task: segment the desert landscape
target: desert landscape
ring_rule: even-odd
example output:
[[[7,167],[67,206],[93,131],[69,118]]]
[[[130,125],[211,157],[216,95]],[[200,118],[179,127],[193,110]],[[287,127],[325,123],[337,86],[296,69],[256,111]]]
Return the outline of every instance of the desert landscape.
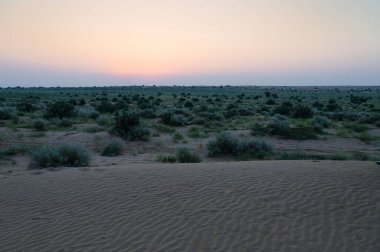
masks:
[[[1,110],[0,211],[0,251],[304,251],[379,251],[380,185],[379,144],[380,122],[379,87],[227,87],[164,87],[14,88],[0,89]]]
[[[380,252],[380,1],[302,0],[255,1],[239,0],[125,0],[89,1],[1,0],[0,5],[0,252],[120,252],[262,252],[273,251]]]

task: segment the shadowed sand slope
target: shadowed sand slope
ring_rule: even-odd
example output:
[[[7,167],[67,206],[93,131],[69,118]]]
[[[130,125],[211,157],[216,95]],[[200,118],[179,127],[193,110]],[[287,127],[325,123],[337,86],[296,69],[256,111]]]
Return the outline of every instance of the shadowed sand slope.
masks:
[[[243,162],[165,165],[161,164],[132,165],[128,167],[112,167],[81,169],[66,168],[59,171],[46,171],[38,175],[26,172],[0,179],[0,251],[238,251],[380,251],[380,167],[373,162],[360,162],[264,161],[260,162]]]

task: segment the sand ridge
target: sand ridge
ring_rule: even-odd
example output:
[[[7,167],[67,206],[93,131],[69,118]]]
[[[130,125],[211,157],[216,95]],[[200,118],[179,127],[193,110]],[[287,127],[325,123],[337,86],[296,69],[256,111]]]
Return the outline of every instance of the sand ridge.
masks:
[[[63,168],[58,171],[43,171],[39,176],[28,170],[0,180],[0,251],[380,251],[380,167],[373,162],[335,161],[254,161],[250,162],[239,162],[188,164],[132,164],[128,166],[97,167],[80,169],[74,168]]]

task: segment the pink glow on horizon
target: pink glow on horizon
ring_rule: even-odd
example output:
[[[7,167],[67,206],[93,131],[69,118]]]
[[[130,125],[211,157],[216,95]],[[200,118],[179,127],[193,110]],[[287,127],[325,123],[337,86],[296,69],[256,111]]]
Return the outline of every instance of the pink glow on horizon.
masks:
[[[143,79],[160,80],[167,78],[192,75],[245,74],[265,74],[269,76],[281,72],[327,72],[331,71],[351,73],[352,69],[375,69],[380,66],[380,34],[378,27],[380,23],[380,3],[368,0],[359,1],[347,0],[318,1],[288,0],[279,1],[215,0],[204,1],[196,0],[152,0],[130,1],[114,0],[108,1],[72,0],[53,2],[38,0],[3,0],[0,5],[0,64],[27,65],[33,68],[55,69],[83,73],[98,73],[123,78],[138,76]]]

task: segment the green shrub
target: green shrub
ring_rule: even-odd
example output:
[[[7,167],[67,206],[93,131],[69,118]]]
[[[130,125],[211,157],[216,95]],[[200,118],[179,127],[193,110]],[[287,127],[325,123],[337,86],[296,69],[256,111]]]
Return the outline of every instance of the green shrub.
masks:
[[[78,109],[77,114],[79,117],[92,119],[95,120],[99,117],[100,113],[97,111],[92,107],[83,107]]]
[[[291,128],[287,117],[285,116],[279,115],[275,115],[272,119],[267,126],[267,132],[271,135],[287,136],[290,134],[291,130]]]
[[[264,126],[264,125],[257,123],[255,123],[251,128],[250,132],[251,134],[252,135],[257,137],[264,136],[267,132],[267,127]]]
[[[224,120],[225,119],[223,115],[223,114],[218,113],[211,111],[203,111],[205,112],[200,112],[196,114],[200,117],[201,117],[207,121],[219,121],[219,122]]]
[[[41,168],[63,166],[74,167],[78,167],[87,166],[90,160],[90,156],[88,152],[84,147],[76,145],[66,144],[59,147],[54,147],[46,145],[41,146],[35,150],[32,154],[32,161],[31,168]]]
[[[337,103],[335,99],[330,99],[328,102],[327,106],[326,104],[326,110],[329,111],[333,112],[341,109],[341,106]]]
[[[78,145],[67,144],[60,146],[58,149],[60,157],[60,161],[61,165],[74,167],[87,166],[89,163],[90,159],[88,151],[83,147]]]
[[[366,131],[370,128],[368,126],[356,123],[350,125],[347,127],[355,132],[361,133]]]
[[[349,158],[346,154],[338,152],[336,153],[335,153],[329,157],[332,160],[337,160],[341,161],[344,160],[348,160]]]
[[[114,132],[123,138],[131,141],[135,141],[139,140],[146,141],[149,139],[150,134],[148,129],[141,126],[140,123],[139,115],[137,113],[133,112],[128,112],[124,110],[119,113],[115,113],[115,120],[113,130]]]
[[[345,120],[352,121],[356,121],[360,118],[359,117],[358,113],[348,112],[337,112],[333,113],[330,113],[328,117],[334,120],[341,121]]]
[[[28,152],[28,148],[26,146],[17,144],[16,145],[12,145],[8,147],[8,148],[3,151],[4,154],[9,155],[14,155],[23,154],[27,152]]]
[[[375,139],[374,138],[373,136],[372,136],[367,132],[362,132],[358,137],[360,140],[367,143]]]
[[[33,128],[37,131],[45,131],[47,126],[47,122],[46,121],[41,119],[36,119],[38,120],[33,121]]]
[[[231,135],[225,132],[222,132],[217,135],[215,139],[211,141],[207,144],[208,154],[210,157],[224,155],[235,155],[238,153],[239,147],[239,141],[231,136]]]
[[[111,125],[111,119],[110,117],[105,115],[103,115],[99,116],[96,120],[96,123],[101,126],[107,126]]]
[[[293,107],[292,103],[288,101],[286,101],[281,104],[282,105],[277,106],[274,110],[275,113],[283,115],[289,116],[292,111]]]
[[[267,105],[275,105],[276,104],[275,100],[270,98],[270,100],[269,98],[266,102]]]
[[[57,117],[61,119],[65,117],[67,118],[71,117],[75,115],[75,107],[70,102],[66,101],[57,101],[49,106],[46,111],[45,116],[47,118],[52,118]]]
[[[20,120],[18,116],[17,117],[17,113],[16,115],[15,113],[11,115],[11,120],[13,124],[18,124]]]
[[[175,131],[172,137],[173,142],[177,142],[183,140],[184,138],[184,136],[180,133],[176,131],[176,133]]]
[[[161,114],[161,122],[164,124],[171,126],[182,126],[186,124],[184,117],[180,114],[177,114],[172,111],[165,111],[165,112]]]
[[[110,102],[106,101],[101,101],[101,103],[96,106],[96,110],[100,112],[101,113],[114,113],[116,109],[115,105]]]
[[[368,154],[361,152],[354,152],[356,153],[352,153],[352,157],[354,160],[365,161],[369,160],[369,158],[370,158]]]
[[[150,136],[150,132],[149,129],[139,125],[139,126],[134,127],[130,129],[127,139],[131,141],[148,141]]]
[[[124,145],[122,141],[118,139],[114,139],[106,146],[102,152],[102,156],[117,156],[122,154],[123,149]]]
[[[56,119],[53,121],[55,125],[57,125],[59,127],[67,128],[72,126],[73,125],[73,121],[67,118],[62,118],[64,119]]]
[[[155,110],[151,108],[146,108],[148,109],[142,109],[139,111],[139,115],[143,118],[155,118],[156,116]]]
[[[245,153],[253,157],[259,158],[263,158],[273,153],[273,148],[272,144],[260,139],[256,139],[246,142],[242,142],[239,147],[239,153]]]
[[[193,138],[203,138],[207,137],[207,134],[200,129],[200,128],[193,126],[194,127],[190,127],[187,132],[188,137]]]
[[[321,116],[315,116],[311,122],[312,125],[319,125],[324,128],[327,128],[331,126],[331,123],[329,119],[325,117]]]
[[[227,133],[221,133],[216,136],[216,139],[211,141],[207,144],[208,154],[210,157],[225,155],[246,158],[263,158],[273,153],[273,148],[272,144],[266,142],[266,141],[258,139],[254,139],[250,141],[240,141]]]
[[[306,105],[300,104],[298,104],[294,106],[292,116],[295,118],[311,118],[313,115],[314,114],[312,108]]]
[[[154,123],[153,128],[160,132],[168,133],[172,133],[176,130],[175,129],[170,127],[163,124],[157,123],[159,124],[155,124]]]
[[[156,156],[156,160],[161,162],[168,163],[175,163],[177,160],[176,156],[168,154],[160,154]]]
[[[306,126],[298,126],[300,127],[295,127],[291,128],[289,134],[285,136],[285,138],[292,139],[300,140],[313,139],[317,139],[318,137],[313,128]]]
[[[3,108],[0,108],[0,120],[8,120],[12,118],[12,113],[13,115],[14,111],[12,108],[8,108],[7,107]]]
[[[20,112],[32,112],[37,110],[37,108],[32,102],[28,101],[23,101],[19,103],[16,106],[17,110]]]
[[[197,163],[201,162],[201,160],[199,156],[195,153],[191,153],[187,148],[181,148],[177,149],[175,156],[178,162],[183,163]]]

